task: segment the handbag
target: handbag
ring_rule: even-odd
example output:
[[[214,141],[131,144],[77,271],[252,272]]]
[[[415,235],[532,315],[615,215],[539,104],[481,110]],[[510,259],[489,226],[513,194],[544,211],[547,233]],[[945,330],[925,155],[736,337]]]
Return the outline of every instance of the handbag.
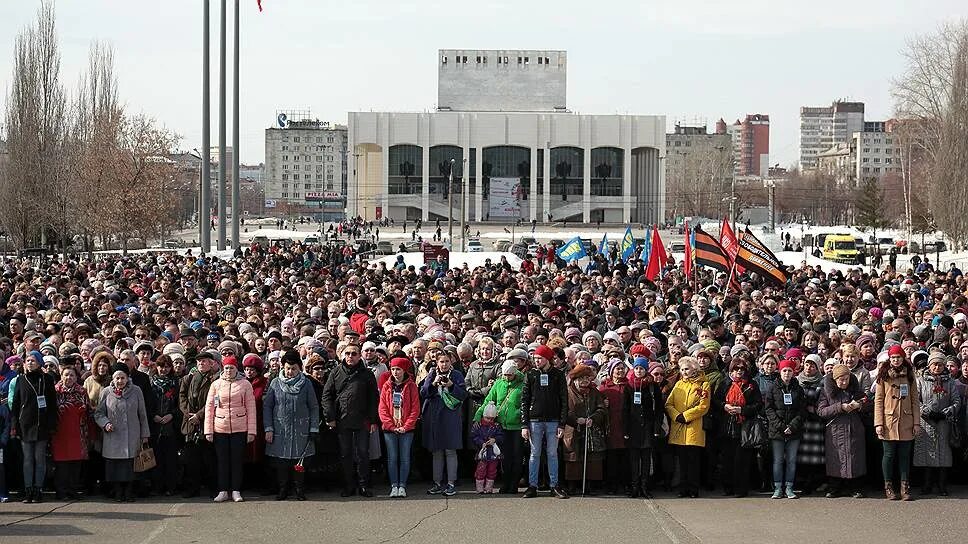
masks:
[[[759,449],[765,447],[769,442],[765,424],[762,418],[758,417],[753,417],[744,421],[741,427],[740,436],[740,444],[742,448],[749,449]]]
[[[134,459],[134,473],[140,473],[145,472],[153,468],[157,465],[155,455],[152,448],[147,446],[141,448]]]
[[[461,405],[461,400],[454,396],[448,391],[445,389],[441,390],[439,395],[443,402],[446,407],[451,410],[455,410]]]

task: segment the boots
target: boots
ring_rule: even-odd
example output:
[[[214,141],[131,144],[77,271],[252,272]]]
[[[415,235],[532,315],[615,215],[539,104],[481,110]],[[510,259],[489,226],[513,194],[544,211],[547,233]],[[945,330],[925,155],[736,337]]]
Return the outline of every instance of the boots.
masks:
[[[774,491],[771,498],[774,499],[781,499],[784,497],[783,488],[782,482],[774,482]]]
[[[938,471],[938,494],[941,496],[948,496],[949,494],[947,488],[947,475],[945,466],[937,469]]]
[[[908,481],[901,481],[900,493],[900,497],[902,501],[909,501],[913,500],[910,491],[910,485]]]
[[[34,487],[26,487],[25,490],[24,498],[22,502],[25,503],[34,503]]]
[[[477,493],[482,494],[486,493],[485,492],[484,486],[486,481],[482,480],[475,480]]]
[[[894,485],[892,480],[885,480],[884,485],[885,495],[886,499],[891,500],[898,500],[898,497],[894,489]]]
[[[934,487],[933,483],[934,477],[934,469],[930,468],[925,468],[925,478],[920,493],[922,496],[929,495],[934,491]]]
[[[294,485],[294,492],[296,500],[301,501],[305,501],[306,499],[304,481],[305,483],[305,473],[299,472],[295,472],[293,477]]]
[[[42,487],[33,487],[33,502],[38,504],[43,502],[43,492]]]
[[[116,482],[113,487],[113,497],[115,502],[120,503],[124,502],[125,498],[122,484],[120,482]]]
[[[275,501],[283,501],[287,499],[289,495],[288,488],[289,472],[290,468],[282,463],[279,463],[276,468],[276,478],[278,490]]]
[[[487,479],[486,481],[485,479],[484,492],[487,494],[493,494],[497,491],[494,488],[494,480],[492,479]]]

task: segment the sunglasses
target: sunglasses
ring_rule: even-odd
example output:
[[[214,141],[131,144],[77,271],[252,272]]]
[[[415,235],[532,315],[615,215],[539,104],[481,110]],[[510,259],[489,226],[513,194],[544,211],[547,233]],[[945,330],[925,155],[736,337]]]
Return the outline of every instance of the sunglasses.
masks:
[[[347,356],[356,356],[360,355],[360,352],[356,351],[348,351],[343,353]]]

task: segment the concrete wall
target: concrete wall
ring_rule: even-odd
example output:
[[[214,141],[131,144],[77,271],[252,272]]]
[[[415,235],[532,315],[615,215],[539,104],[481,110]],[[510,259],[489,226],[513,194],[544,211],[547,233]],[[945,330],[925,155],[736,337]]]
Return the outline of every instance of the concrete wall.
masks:
[[[454,111],[549,111],[566,107],[567,58],[565,51],[525,50],[441,50],[438,55],[438,109],[448,109]]]

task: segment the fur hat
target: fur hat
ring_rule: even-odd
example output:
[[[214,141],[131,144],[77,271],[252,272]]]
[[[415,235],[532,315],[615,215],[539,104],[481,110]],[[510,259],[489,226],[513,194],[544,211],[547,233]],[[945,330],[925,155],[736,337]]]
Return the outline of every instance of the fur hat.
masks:
[[[831,374],[834,379],[837,379],[843,376],[850,374],[850,369],[844,364],[840,363],[835,365],[832,369]]]

